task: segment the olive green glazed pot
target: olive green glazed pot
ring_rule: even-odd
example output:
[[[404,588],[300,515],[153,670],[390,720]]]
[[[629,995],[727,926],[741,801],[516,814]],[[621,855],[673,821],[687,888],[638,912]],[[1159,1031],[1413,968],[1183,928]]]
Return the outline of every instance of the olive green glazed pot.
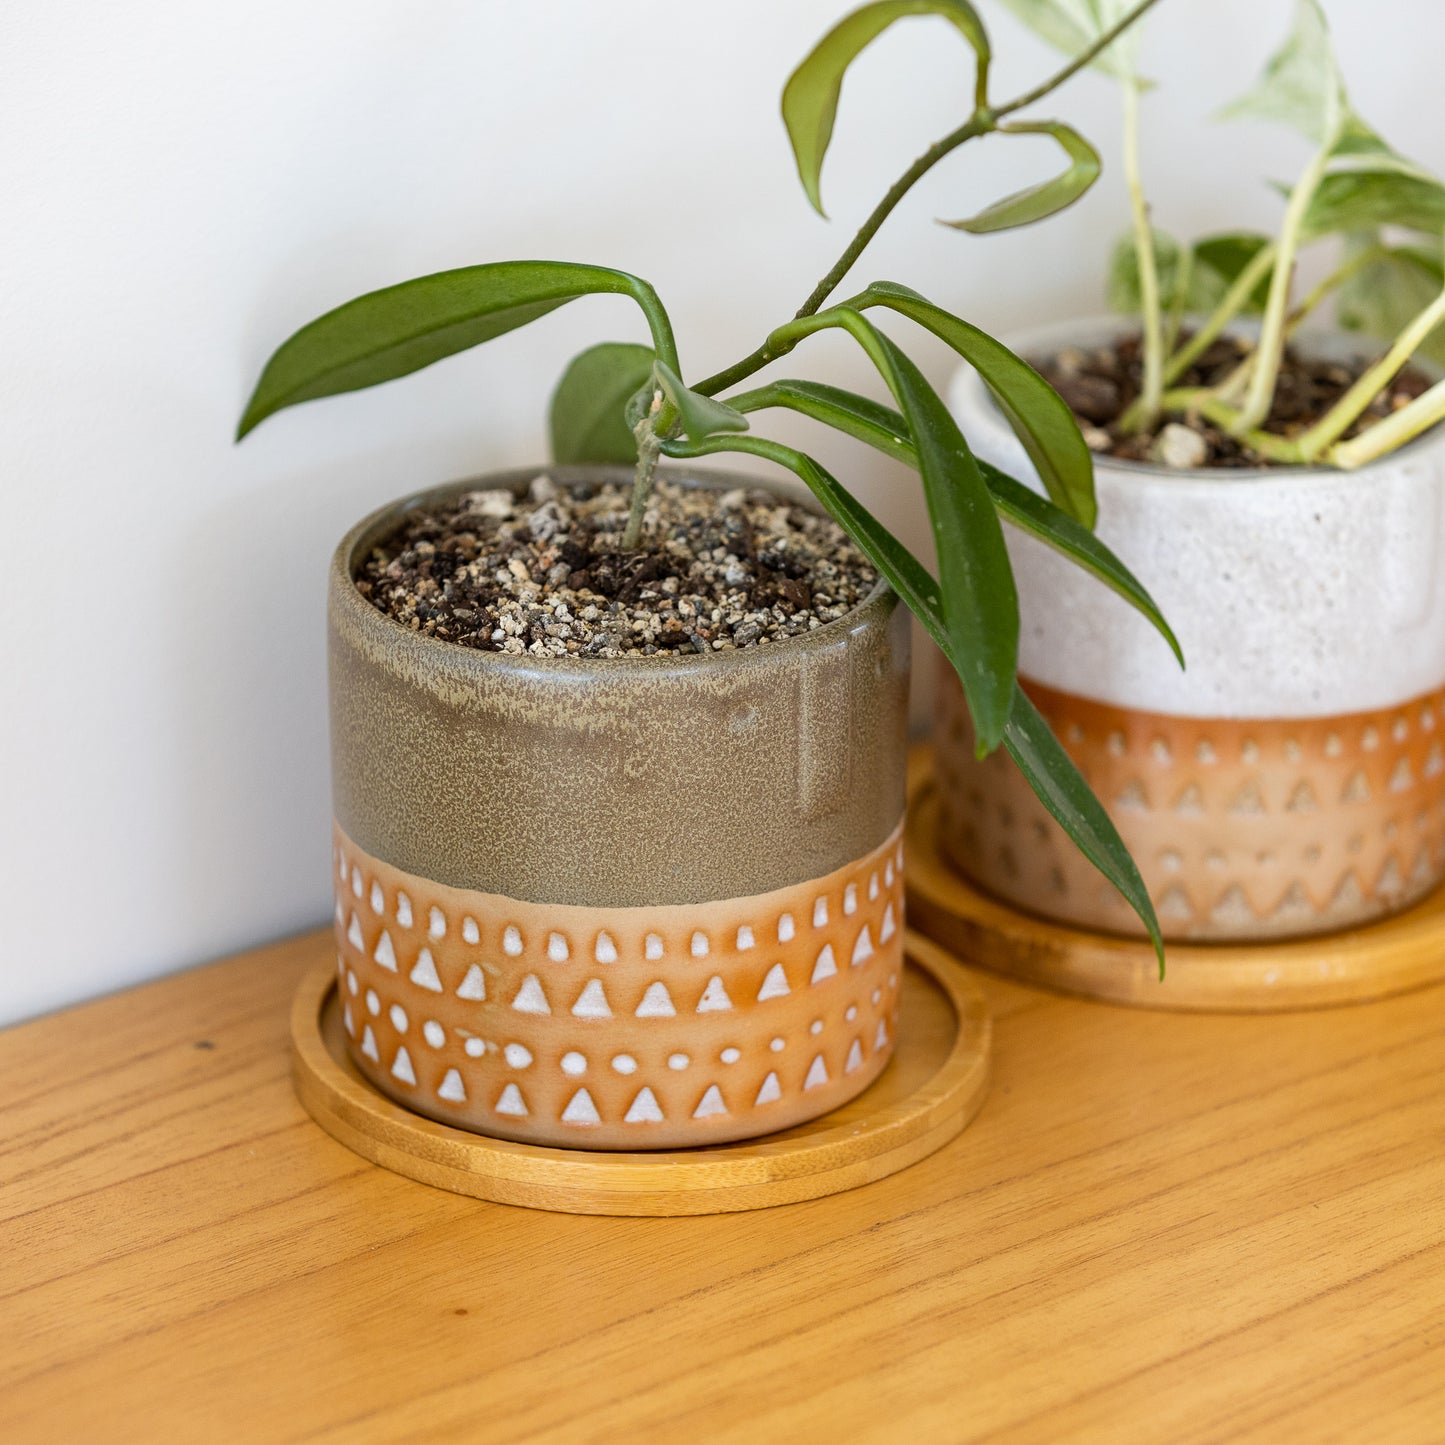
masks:
[[[518,656],[467,649],[410,631],[374,608],[353,586],[362,559],[414,509],[481,487],[522,489],[541,473],[562,486],[630,478],[630,469],[554,467],[498,473],[437,488],[378,510],[346,535],[332,560],[328,603],[338,974],[351,1059],[375,1086],[408,1108],[450,1124],[510,1140],[588,1149],[677,1148],[754,1137],[816,1118],[855,1097],[891,1057],[903,966],[902,850],[909,657],[908,617],[883,583],[848,616],[782,643],[704,655],[595,659]],[[758,487],[756,478],[689,469],[675,476],[710,488]]]

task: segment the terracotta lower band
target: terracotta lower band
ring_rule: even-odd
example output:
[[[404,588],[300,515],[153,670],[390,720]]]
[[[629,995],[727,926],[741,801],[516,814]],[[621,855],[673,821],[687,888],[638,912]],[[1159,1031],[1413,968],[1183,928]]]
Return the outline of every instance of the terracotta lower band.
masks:
[[[430,882],[370,856],[335,829],[337,973],[352,1059],[373,1084],[409,1108],[457,1126],[504,1138],[593,1149],[673,1148],[745,1138],[782,1129],[830,1111],[859,1093],[882,1070],[892,1052],[903,963],[902,823],[886,842],[859,860],[817,880],[753,897],[652,908],[605,909],[531,903]]]
[[[1171,717],[1098,703],[1028,683],[1027,690],[1105,806],[1141,870],[1167,937],[1207,941],[1302,935],[1349,927],[1404,907],[1436,886],[1445,874],[1445,689],[1386,710],[1317,719],[1230,720]],[[1085,927],[1135,934],[1141,927],[1121,898],[1080,855],[1001,754],[977,763],[963,699],[951,673],[940,678],[937,747],[941,809],[940,844],[948,859],[987,890],[1030,911]]]

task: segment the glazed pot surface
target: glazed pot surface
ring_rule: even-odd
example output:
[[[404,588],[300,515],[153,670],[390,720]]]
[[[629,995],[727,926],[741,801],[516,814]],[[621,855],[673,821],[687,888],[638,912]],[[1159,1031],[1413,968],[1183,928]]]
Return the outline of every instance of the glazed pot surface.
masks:
[[[1182,672],[1152,626],[1120,598],[1032,538],[1009,536],[1022,601],[1021,674],[1063,744],[1102,799],[1149,886],[1166,938],[1221,942],[1302,935],[1356,926],[1406,906],[1445,878],[1445,758],[1440,741],[1445,692],[1445,433],[1432,433],[1401,452],[1354,473],[1314,470],[1180,472],[1095,458],[1100,536],[1148,588],[1180,638],[1189,667]],[[989,891],[1032,912],[1081,927],[1139,935],[1138,919],[1076,851],[1011,768],[996,760],[975,762],[961,696],[942,669],[938,721],[942,850],[952,863]],[[952,389],[954,411],[979,455],[1037,488],[1037,475],[975,373],[963,371]],[[1129,326],[1118,320],[1048,328],[1012,342],[1024,356],[1098,344]],[[1320,343],[1358,351],[1357,341]]]
[[[888,1061],[902,965],[902,861],[897,849],[904,791],[908,619],[883,585],[847,617],[783,643],[702,657],[540,658],[468,650],[411,632],[374,609],[352,585],[359,559],[415,506],[479,487],[521,487],[543,471],[561,485],[630,476],[624,469],[542,468],[465,481],[383,509],[353,530],[335,555],[329,589],[338,959],[353,1059],[375,1085],[417,1112],[505,1138],[589,1148],[671,1148],[763,1134],[826,1112],[862,1090]],[[759,486],[755,478],[688,470],[686,476],[715,487]]]

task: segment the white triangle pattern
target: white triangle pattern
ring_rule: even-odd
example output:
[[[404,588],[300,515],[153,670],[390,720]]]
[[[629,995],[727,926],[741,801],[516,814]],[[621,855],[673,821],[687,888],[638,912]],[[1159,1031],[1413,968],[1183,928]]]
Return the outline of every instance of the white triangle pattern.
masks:
[[[664,1122],[664,1115],[650,1087],[643,1087],[632,1102],[624,1117],[624,1121],[629,1123],[652,1122]]]
[[[480,965],[472,964],[456,992],[457,997],[473,1001],[484,1001],[487,996],[486,992],[485,977]]]
[[[391,1071],[392,1075],[403,1082],[414,1086],[416,1082],[416,1076],[407,1049],[403,1046],[398,1049]]]
[[[374,1062],[380,1063],[379,1054],[372,1028],[368,1023],[364,1030],[360,1051]]]
[[[719,1088],[715,1083],[707,1089],[693,1113],[693,1118],[698,1119],[728,1113],[727,1109]]]
[[[376,962],[382,967],[394,972],[397,972],[397,962],[393,944],[387,931],[383,930],[373,956]]]
[[[787,981],[786,974],[781,963],[775,963],[768,971],[757,994],[757,1000],[761,1002],[777,997],[785,996],[791,991]]]
[[[660,981],[654,981],[647,989],[635,1012],[635,1017],[673,1017],[677,1013],[672,1000],[664,984]]]
[[[583,1087],[575,1093],[561,1115],[562,1122],[583,1125],[593,1125],[600,1124],[601,1120],[595,1105],[587,1090]]]
[[[438,1096],[445,1100],[461,1103],[466,1102],[467,1097],[461,1076],[457,1069],[451,1068],[447,1072],[438,1090]]]
[[[420,950],[417,962],[411,971],[409,977],[411,982],[419,986],[438,993],[443,991],[430,949],[424,946]]]
[[[575,1017],[586,1018],[609,1018],[613,1017],[601,980],[593,979],[587,983],[572,1009],[572,1013]]]
[[[696,1009],[698,1013],[714,1011],[729,1010],[733,1007],[731,1000],[726,991],[720,976],[714,975],[709,981]]]
[[[891,939],[896,931],[896,925],[892,903],[887,905],[880,929],[880,942],[886,943]]]
[[[365,945],[358,918],[353,911],[347,933],[348,942],[359,951],[365,952]]]
[[[850,1048],[845,1064],[845,1072],[850,1073],[855,1071],[862,1066],[863,1058],[860,1040],[855,1039]]]
[[[822,1053],[818,1055],[814,1059],[805,1078],[804,1087],[805,1091],[824,1085],[829,1081],[829,1077]]]
[[[781,1096],[781,1090],[778,1075],[771,1070],[762,1083],[755,1100],[755,1106],[760,1106],[778,1100]]]
[[[837,966],[831,944],[827,944],[818,956],[813,969],[810,982],[815,985],[837,974]]]
[[[540,982],[535,974],[527,974],[510,1007],[519,1012],[542,1015],[551,1015],[550,1005]]]
[[[520,1090],[515,1083],[507,1083],[495,1106],[495,1112],[500,1115],[519,1117],[527,1117],[528,1109]]]
[[[851,959],[852,966],[859,966],[874,955],[874,949],[869,928],[865,925],[859,935],[852,952]]]

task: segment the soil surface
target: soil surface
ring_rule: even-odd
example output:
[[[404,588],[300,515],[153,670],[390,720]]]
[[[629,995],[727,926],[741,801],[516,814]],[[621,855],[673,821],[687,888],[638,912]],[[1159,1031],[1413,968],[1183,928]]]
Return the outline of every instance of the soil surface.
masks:
[[[504,490],[471,491],[444,507],[409,514],[402,529],[372,550],[355,585],[377,608],[413,630],[467,647],[514,654],[597,657],[699,653],[768,644],[807,632],[849,613],[872,591],[877,577],[865,557],[833,522],[762,490],[719,491],[659,480],[652,491],[642,548],[628,554],[619,551],[630,500],[630,485],[561,489],[541,475],[521,497]]]
[[[1051,357],[1031,361],[1072,408],[1092,451],[1120,459],[1157,462],[1173,466],[1251,468],[1274,465],[1200,416],[1166,416],[1154,430],[1125,435],[1117,424],[1141,390],[1143,369],[1141,337],[1133,335],[1097,349],[1066,349]],[[1350,364],[1308,358],[1287,347],[1273,406],[1262,430],[1287,438],[1298,435],[1324,416],[1370,364],[1369,358]],[[1174,388],[1215,387],[1230,375],[1249,351],[1249,343],[1233,338],[1220,338],[1170,387]],[[1345,435],[1351,437],[1428,389],[1431,381],[1415,368],[1406,367]]]

